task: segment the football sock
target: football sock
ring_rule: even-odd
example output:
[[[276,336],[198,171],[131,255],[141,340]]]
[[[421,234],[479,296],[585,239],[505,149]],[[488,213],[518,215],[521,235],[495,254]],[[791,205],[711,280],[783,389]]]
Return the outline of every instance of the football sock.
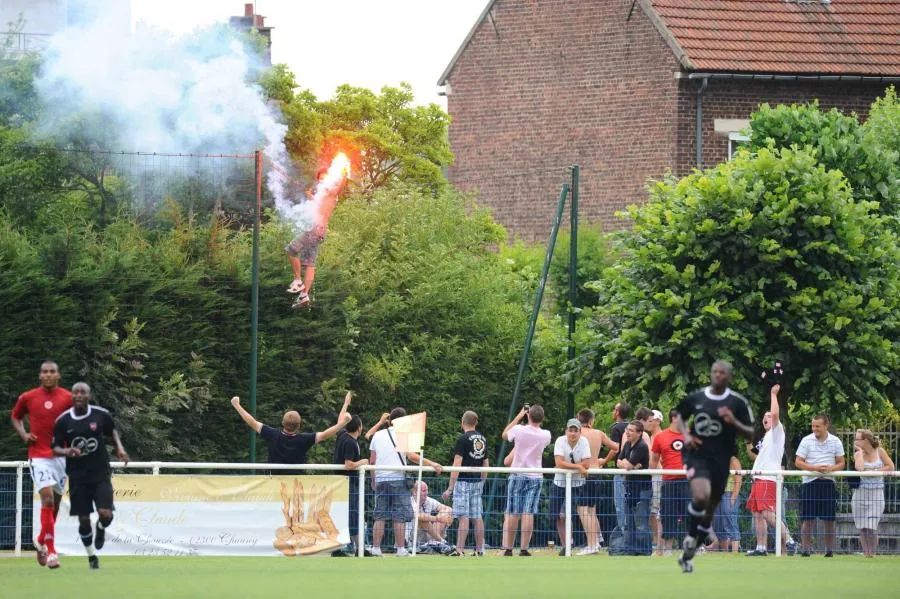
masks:
[[[79,532],[81,540],[86,550],[88,556],[93,556],[95,552],[93,544],[93,535],[89,520],[86,524],[82,523],[79,524]]]
[[[101,529],[105,529],[110,526],[113,519],[113,517],[111,514],[108,518],[100,517],[97,526]]]
[[[688,534],[698,540],[698,545],[701,541],[698,529],[702,522],[701,519],[705,516],[705,509],[692,500],[688,505]]]
[[[55,520],[52,507],[42,506],[40,511],[41,531],[39,535],[39,542],[46,546],[48,553],[55,554],[54,531]]]

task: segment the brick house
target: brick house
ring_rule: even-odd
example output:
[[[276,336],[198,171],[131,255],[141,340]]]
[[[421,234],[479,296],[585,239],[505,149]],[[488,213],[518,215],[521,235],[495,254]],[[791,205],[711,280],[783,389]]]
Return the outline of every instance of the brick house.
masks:
[[[819,100],[824,109],[833,107],[865,117],[869,106],[890,84],[900,82],[900,0],[491,0],[439,80],[445,91],[451,116],[450,141],[457,160],[448,173],[451,182],[463,189],[478,189],[479,199],[511,233],[533,240],[547,237],[560,185],[568,179],[567,166],[581,164],[581,221],[599,222],[606,230],[626,225],[614,212],[646,199],[646,179],[660,177],[668,170],[684,175],[697,165],[708,166],[725,160],[757,105]]]

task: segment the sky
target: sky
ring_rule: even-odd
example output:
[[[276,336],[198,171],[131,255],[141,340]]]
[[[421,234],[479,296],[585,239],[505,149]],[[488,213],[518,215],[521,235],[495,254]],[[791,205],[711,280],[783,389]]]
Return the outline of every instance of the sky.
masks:
[[[286,63],[294,74],[299,85],[310,90],[321,99],[330,98],[338,85],[345,83],[378,91],[385,85],[397,86],[402,80],[412,84],[417,104],[437,103],[446,110],[446,98],[438,95],[437,81],[489,0],[256,0],[256,13],[265,16],[265,26],[272,26],[272,63]],[[245,0],[132,0],[132,19],[135,24],[144,23],[185,35],[200,26],[223,21],[234,15],[243,15]]]

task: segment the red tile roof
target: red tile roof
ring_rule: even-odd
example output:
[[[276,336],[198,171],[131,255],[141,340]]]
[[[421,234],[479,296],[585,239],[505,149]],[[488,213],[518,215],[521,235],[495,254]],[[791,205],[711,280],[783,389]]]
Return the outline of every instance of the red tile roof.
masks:
[[[641,4],[663,34],[688,70],[708,71],[889,76],[900,76],[900,0],[760,0],[642,0]]]

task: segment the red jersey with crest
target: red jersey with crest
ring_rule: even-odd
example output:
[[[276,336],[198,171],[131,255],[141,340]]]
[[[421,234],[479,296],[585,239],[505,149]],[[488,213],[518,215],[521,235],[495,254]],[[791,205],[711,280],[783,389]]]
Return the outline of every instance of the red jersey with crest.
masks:
[[[70,391],[58,386],[49,391],[42,386],[22,393],[19,397],[12,412],[14,418],[21,420],[27,415],[29,419],[29,430],[37,437],[37,441],[29,446],[28,453],[28,458],[53,458],[52,442],[55,423],[59,416],[73,405]]]

